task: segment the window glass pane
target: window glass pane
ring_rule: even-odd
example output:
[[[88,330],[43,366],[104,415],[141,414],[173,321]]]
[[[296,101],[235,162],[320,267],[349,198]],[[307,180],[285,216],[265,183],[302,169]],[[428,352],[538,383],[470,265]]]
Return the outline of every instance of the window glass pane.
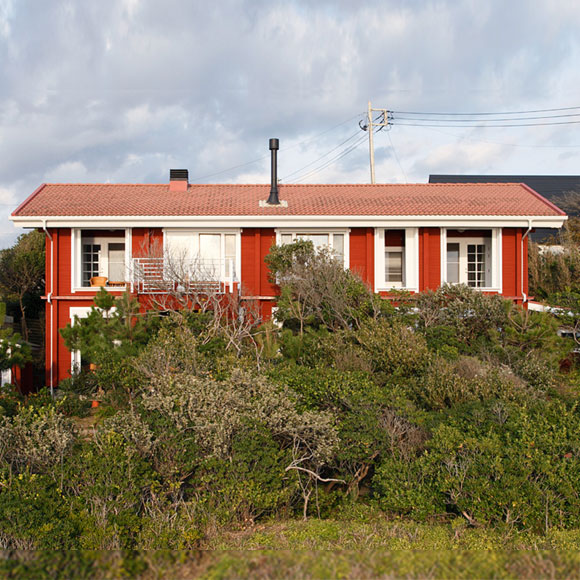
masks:
[[[323,247],[329,247],[329,238],[328,234],[309,234],[306,239],[309,239],[313,244],[315,249],[320,249]]]
[[[385,243],[385,247],[394,247],[405,248],[405,230],[401,229],[386,229],[384,235]]]
[[[201,274],[214,277],[220,272],[221,242],[221,238],[220,234],[199,234],[199,258]]]
[[[459,262],[460,244],[458,243],[447,243],[447,276],[446,281],[451,284],[455,284],[459,283],[460,275],[460,266]]]
[[[90,279],[95,276],[99,276],[100,256],[100,252],[101,248],[100,244],[90,244],[82,244],[82,286],[86,287],[90,286]]]
[[[236,236],[233,234],[225,234],[225,274],[227,278],[231,276],[235,266],[235,254],[236,256],[235,248]]]
[[[108,279],[112,282],[125,282],[125,243],[108,243]]]
[[[333,234],[333,250],[336,257],[344,261],[344,234]]]
[[[280,238],[281,242],[282,245],[287,244],[291,244],[292,242],[292,238],[293,238],[292,234],[281,234]]]
[[[403,254],[402,250],[394,251],[388,249],[385,253],[385,280],[388,282],[394,282],[403,283]]]

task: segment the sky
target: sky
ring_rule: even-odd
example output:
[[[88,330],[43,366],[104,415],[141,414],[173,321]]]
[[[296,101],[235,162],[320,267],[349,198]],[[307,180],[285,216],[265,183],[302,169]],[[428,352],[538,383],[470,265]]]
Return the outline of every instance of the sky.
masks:
[[[370,182],[368,131],[364,131],[368,108],[390,110],[390,124],[374,134],[376,182],[425,183],[431,173],[510,174],[580,174],[580,2],[573,0],[89,0],[0,0],[0,248],[10,246],[19,233],[7,216],[43,182],[166,183],[171,168],[188,168],[191,183],[270,183],[269,137],[280,138],[278,175],[282,183],[366,183]],[[494,118],[520,119],[513,127],[492,127]],[[535,114],[512,115],[516,111],[542,111]]]

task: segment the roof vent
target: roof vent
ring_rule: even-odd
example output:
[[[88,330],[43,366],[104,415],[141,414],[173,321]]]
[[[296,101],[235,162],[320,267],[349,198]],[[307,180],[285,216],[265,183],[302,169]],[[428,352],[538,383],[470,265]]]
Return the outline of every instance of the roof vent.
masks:
[[[188,169],[170,169],[170,176],[169,191],[187,191],[189,183],[188,182]]]

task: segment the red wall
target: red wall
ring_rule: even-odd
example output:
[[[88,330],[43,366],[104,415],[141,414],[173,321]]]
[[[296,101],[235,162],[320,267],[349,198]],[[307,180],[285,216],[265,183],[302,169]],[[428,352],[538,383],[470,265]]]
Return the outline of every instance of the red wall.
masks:
[[[434,290],[440,286],[441,282],[441,234],[439,228],[419,228],[419,291]]]
[[[523,300],[522,291],[522,242],[523,230],[520,228],[504,228],[502,232],[502,279],[503,283],[502,292],[505,298],[514,299],[518,301]],[[528,290],[528,273],[527,254],[528,238],[526,237],[523,246],[523,280],[524,291],[527,296]]]
[[[242,286],[241,290],[242,296],[253,297],[272,297],[277,294],[276,287],[268,281],[269,271],[264,261],[272,245],[275,244],[275,230],[271,228],[244,228],[241,235],[241,274]]]
[[[362,280],[374,289],[374,228],[352,228],[349,235],[350,243],[349,251],[350,253],[350,270],[362,278]]]

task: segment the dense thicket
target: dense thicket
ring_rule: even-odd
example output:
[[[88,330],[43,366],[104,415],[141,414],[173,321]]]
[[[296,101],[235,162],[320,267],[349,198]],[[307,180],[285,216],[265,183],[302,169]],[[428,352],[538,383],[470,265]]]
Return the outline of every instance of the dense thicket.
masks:
[[[24,400],[2,393],[0,428],[0,546],[4,548],[192,548],[221,526],[245,525],[264,518],[330,516],[347,503],[371,503],[388,515],[431,521],[463,522],[465,526],[490,526],[542,534],[553,528],[575,528],[580,524],[580,418],[577,395],[578,375],[572,351],[573,342],[557,337],[558,320],[552,315],[522,311],[509,302],[456,285],[414,297],[401,295],[393,304],[380,300],[327,253],[316,254],[307,243],[272,250],[270,266],[282,290],[276,323],[261,323],[246,304],[243,332],[239,319],[192,305],[172,313],[140,315],[128,296],[114,306],[99,298],[101,310],[62,333],[69,345],[82,350],[84,359],[98,366],[65,382],[56,401],[43,394]],[[91,398],[102,400],[97,414],[83,418]]]

